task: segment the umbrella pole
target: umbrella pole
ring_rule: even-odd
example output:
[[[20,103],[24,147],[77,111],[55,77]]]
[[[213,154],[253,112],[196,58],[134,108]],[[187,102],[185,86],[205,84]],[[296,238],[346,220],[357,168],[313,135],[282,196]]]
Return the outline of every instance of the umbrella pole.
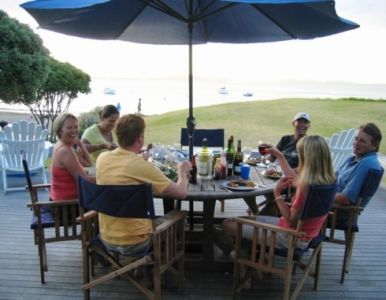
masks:
[[[186,125],[187,125],[188,136],[189,146],[189,157],[191,161],[191,159],[193,155],[193,138],[195,126],[196,124],[195,119],[193,115],[193,79],[192,52],[192,40],[193,22],[189,21],[188,25],[189,39],[189,116],[188,116]]]

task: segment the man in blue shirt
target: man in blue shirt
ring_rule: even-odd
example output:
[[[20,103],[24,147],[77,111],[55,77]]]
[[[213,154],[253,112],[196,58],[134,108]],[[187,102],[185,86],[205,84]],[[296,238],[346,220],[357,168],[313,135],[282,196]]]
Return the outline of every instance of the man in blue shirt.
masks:
[[[337,193],[335,199],[336,202],[345,205],[355,205],[359,199],[359,194],[362,186],[370,169],[382,170],[382,167],[377,156],[382,137],[380,129],[373,123],[367,123],[360,126],[357,131],[353,144],[353,156],[347,159],[342,165],[336,173],[337,177]],[[371,198],[369,197],[362,200],[361,206],[365,207]]]

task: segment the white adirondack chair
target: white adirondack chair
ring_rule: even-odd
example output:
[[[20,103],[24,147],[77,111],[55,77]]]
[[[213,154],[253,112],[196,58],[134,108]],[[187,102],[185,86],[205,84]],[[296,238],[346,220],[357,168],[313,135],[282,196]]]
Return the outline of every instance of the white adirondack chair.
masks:
[[[347,130],[342,130],[341,132],[333,134],[328,140],[328,142],[332,157],[335,172],[347,158],[353,154],[353,142],[355,137],[356,129],[352,128]]]
[[[12,123],[10,126],[6,126],[2,132],[0,132],[2,170],[3,184],[4,192],[13,191],[25,190],[25,186],[8,188],[8,174],[24,174],[24,168],[23,170],[21,151],[24,151],[31,172],[41,172],[43,183],[47,184],[47,178],[44,165],[45,151],[45,142],[48,132],[45,128],[43,131],[42,127],[34,122],[22,121]]]

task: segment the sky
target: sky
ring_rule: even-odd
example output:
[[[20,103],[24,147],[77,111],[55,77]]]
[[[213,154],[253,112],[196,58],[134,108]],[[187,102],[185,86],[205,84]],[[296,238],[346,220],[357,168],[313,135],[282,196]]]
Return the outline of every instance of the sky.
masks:
[[[284,80],[288,79],[322,81],[341,81],[359,83],[372,83],[385,84],[386,60],[384,56],[386,52],[386,0],[336,0],[336,10],[340,16],[360,24],[360,28],[339,34],[318,39],[301,41],[300,40],[280,42],[242,45],[228,44],[210,44],[193,46],[193,70],[195,78],[214,78],[227,79],[231,78],[261,80]],[[29,25],[39,34],[53,57],[61,61],[70,63],[88,73],[93,78],[182,78],[187,77],[188,67],[188,46],[159,46],[139,44],[120,41],[98,41],[67,36],[41,29],[30,15],[18,5],[26,1],[14,0],[0,0],[0,9],[7,12],[9,16]]]

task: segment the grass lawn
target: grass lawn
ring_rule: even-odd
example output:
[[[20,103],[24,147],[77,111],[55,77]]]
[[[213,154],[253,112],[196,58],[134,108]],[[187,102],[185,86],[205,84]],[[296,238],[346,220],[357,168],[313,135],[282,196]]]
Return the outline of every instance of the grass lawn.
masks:
[[[244,102],[232,103],[194,108],[194,114],[196,121],[196,128],[225,128],[226,141],[230,135],[234,135],[236,141],[240,138],[243,146],[257,147],[258,140],[265,140],[275,144],[282,135],[293,133],[292,118],[298,111],[305,111],[311,115],[312,121],[308,134],[317,134],[329,138],[333,133],[349,128],[356,127],[365,122],[373,122],[379,126],[384,136],[380,149],[381,153],[386,154],[386,100],[352,99],[278,99],[280,100]],[[180,141],[180,128],[186,127],[187,109],[158,115],[146,116],[147,126],[145,134],[146,143],[174,144]]]

